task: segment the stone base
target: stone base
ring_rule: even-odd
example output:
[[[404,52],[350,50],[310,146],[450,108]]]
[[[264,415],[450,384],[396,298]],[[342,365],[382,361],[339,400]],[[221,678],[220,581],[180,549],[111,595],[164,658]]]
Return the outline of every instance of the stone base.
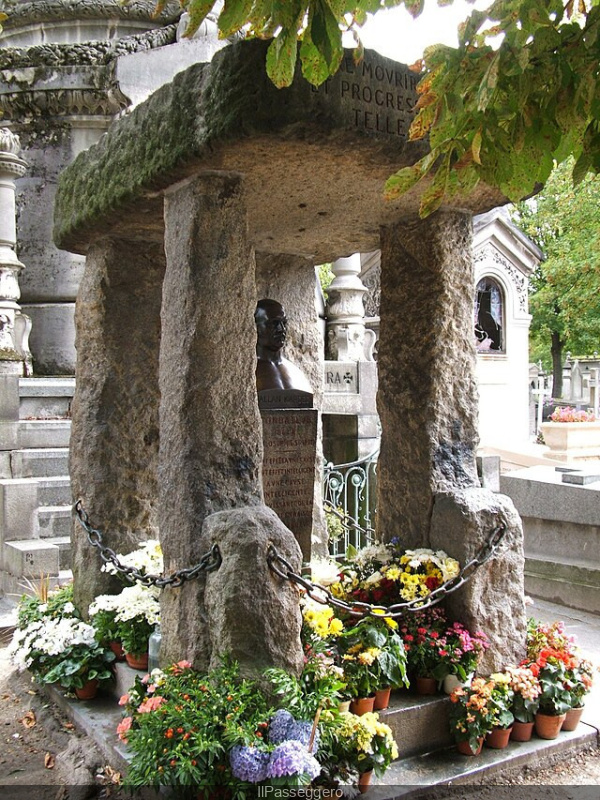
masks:
[[[76,359],[75,345],[74,302],[59,303],[23,304],[22,311],[32,319],[32,328],[30,336],[30,348],[34,356],[34,371],[36,375],[74,375]]]

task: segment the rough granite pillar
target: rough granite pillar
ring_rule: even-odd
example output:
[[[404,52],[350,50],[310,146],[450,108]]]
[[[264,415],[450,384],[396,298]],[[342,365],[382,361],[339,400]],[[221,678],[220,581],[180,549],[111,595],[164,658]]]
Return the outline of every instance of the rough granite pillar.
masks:
[[[490,538],[490,534],[501,524],[506,525],[507,531],[496,555],[476,570],[463,587],[447,597],[444,604],[450,618],[462,622],[470,631],[484,631],[490,639],[490,647],[479,667],[479,674],[485,675],[519,663],[525,655],[526,637],[526,613],[524,599],[524,567],[523,532],[520,518],[510,498],[485,489],[468,488],[451,493],[441,493],[435,497],[430,537],[431,548],[447,550],[464,565],[477,555]]]
[[[320,410],[322,406],[323,388],[324,342],[316,305],[316,278],[313,261],[300,256],[256,253],[256,281],[258,298],[269,298],[277,300],[284,306],[288,319],[288,333],[284,352],[286,357],[302,370],[312,387],[314,407]],[[315,461],[315,478],[311,556],[325,556],[327,551],[327,534],[322,501],[323,452],[322,439],[322,421],[319,413]]]
[[[72,407],[70,470],[73,498],[82,500],[92,523],[104,533],[105,543],[117,552],[130,552],[140,542],[158,535],[156,513],[158,445],[158,364],[161,286],[164,273],[164,253],[158,244],[106,238],[90,247],[76,307],[77,385]],[[119,585],[99,570],[102,564],[98,551],[90,546],[81,527],[74,521],[73,566],[76,603],[84,611],[95,596]]]
[[[170,190],[165,199],[165,250],[167,263],[163,294],[160,364],[160,496],[159,523],[166,573],[196,564],[202,554],[200,535],[204,519],[214,512],[262,503],[260,471],[262,456],[261,426],[255,383],[255,259],[248,237],[242,182],[237,175],[214,174],[197,177]],[[202,662],[200,627],[202,581],[192,581],[181,588],[164,590],[162,598],[163,639],[160,658],[167,662],[180,659],[183,648],[190,660]]]
[[[425,220],[410,220],[381,230],[381,289],[378,409],[383,430],[378,470],[378,532],[383,541],[398,536],[406,547],[428,546],[428,535],[434,497],[437,492],[477,485],[475,454],[477,443],[477,396],[472,312],[473,278],[471,258],[471,216],[458,212],[439,212]]]

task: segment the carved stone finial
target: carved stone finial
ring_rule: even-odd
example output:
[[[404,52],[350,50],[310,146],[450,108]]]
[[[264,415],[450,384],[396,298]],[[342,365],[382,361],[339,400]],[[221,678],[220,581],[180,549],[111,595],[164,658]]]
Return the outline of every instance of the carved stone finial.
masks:
[[[20,137],[7,128],[0,128],[0,151],[17,156],[21,150]]]

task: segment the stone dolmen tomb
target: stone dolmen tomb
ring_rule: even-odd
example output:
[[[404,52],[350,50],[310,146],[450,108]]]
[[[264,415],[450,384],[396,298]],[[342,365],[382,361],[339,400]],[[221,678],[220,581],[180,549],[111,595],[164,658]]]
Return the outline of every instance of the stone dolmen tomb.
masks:
[[[479,487],[475,463],[477,406],[472,311],[471,216],[500,204],[505,199],[484,186],[421,221],[417,188],[392,203],[383,200],[382,183],[392,172],[421,158],[426,145],[408,142],[407,134],[416,100],[416,78],[405,66],[368,51],[357,66],[348,51],[338,74],[316,90],[298,76],[290,89],[277,90],[266,77],[264,42],[239,42],[181,73],[123,119],[61,175],[56,205],[55,242],[61,248],[87,257],[77,304],[77,384],[73,407],[70,472],[74,492],[113,550],[126,553],[146,538],[160,538],[167,573],[190,567],[217,542],[222,566],[199,580],[162,591],[163,660],[188,659],[203,668],[230,651],[250,673],[273,664],[297,671],[301,662],[297,589],[269,570],[266,557],[270,544],[299,571],[301,563],[326,550],[322,513],[305,471],[308,462],[318,486],[321,469],[318,413],[322,382],[314,294],[314,264],[381,248],[381,288],[378,409],[382,430],[378,480],[378,534],[384,542],[398,536],[406,547],[444,548],[463,564],[477,553],[498,524],[508,528],[499,555],[477,570],[467,585],[448,598],[448,607],[470,627],[484,627],[492,641],[484,668],[490,670],[521,658],[525,635],[522,529],[511,501]],[[281,302],[291,322],[288,355],[312,385],[316,438],[308,459],[304,447],[296,464],[304,498],[313,504],[312,525],[296,536],[265,503],[264,451],[270,447],[268,469],[278,471],[272,436],[263,442],[264,414],[300,414],[296,408],[260,411],[256,383],[256,303],[263,297]],[[82,609],[111,585],[96,552],[77,528],[74,534],[75,599]],[[293,499],[294,458],[289,455],[279,466],[291,477],[278,500],[281,509]]]

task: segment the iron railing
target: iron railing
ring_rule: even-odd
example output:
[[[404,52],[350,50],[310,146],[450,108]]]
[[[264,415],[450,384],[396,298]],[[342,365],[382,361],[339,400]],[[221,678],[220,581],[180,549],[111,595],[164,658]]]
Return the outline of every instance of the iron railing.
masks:
[[[349,546],[359,549],[373,543],[375,539],[376,493],[376,472],[379,447],[363,459],[339,465],[327,463],[324,469],[323,492],[323,503],[326,514],[330,545],[330,556],[343,558]]]

